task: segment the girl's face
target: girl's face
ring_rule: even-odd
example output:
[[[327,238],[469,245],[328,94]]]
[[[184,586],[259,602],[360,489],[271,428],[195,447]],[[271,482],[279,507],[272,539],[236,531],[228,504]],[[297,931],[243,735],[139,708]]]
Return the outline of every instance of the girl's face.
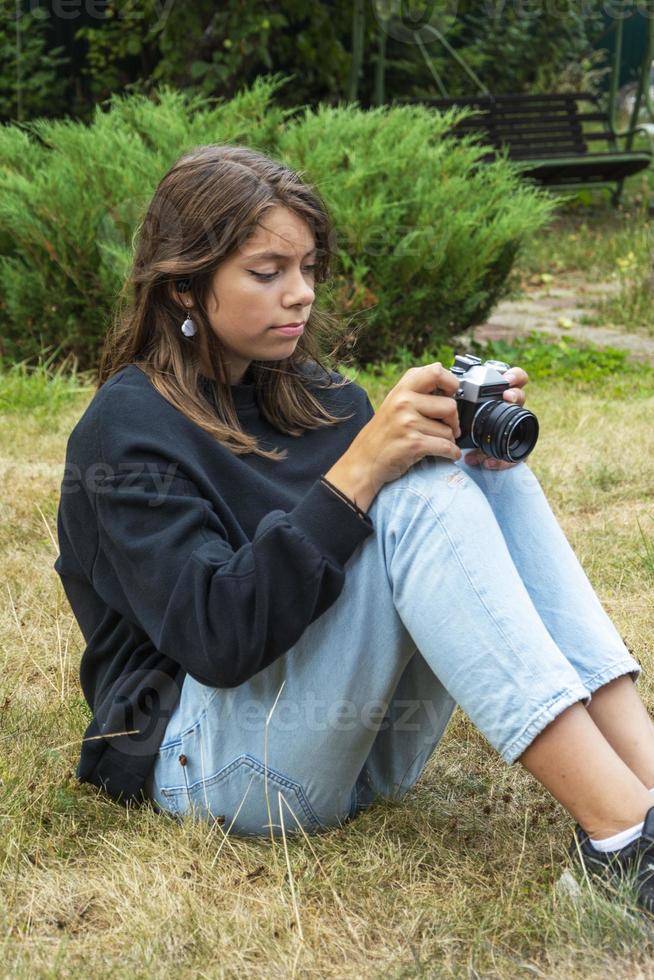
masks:
[[[206,302],[211,327],[223,344],[228,365],[230,385],[240,383],[252,360],[280,360],[292,354],[302,333],[291,335],[274,328],[291,324],[306,324],[315,297],[314,286],[315,242],[312,232],[304,220],[279,205],[268,212],[250,239],[220,265],[214,275]]]

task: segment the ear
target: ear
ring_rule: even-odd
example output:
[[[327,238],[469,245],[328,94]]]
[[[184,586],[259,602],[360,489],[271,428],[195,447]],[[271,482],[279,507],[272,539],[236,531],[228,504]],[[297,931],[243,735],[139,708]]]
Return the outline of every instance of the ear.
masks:
[[[189,280],[176,280],[178,281],[169,283],[169,295],[175,304],[183,307],[187,307],[192,304],[192,295],[189,287],[190,285]],[[184,289],[179,287],[185,287]]]

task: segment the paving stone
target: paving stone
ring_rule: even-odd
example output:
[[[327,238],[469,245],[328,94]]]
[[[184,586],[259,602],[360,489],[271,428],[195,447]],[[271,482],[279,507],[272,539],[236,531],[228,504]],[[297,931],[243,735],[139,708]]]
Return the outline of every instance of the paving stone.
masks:
[[[576,276],[568,277],[562,284],[545,288],[529,288],[526,295],[499,303],[487,321],[453,339],[453,343],[458,347],[465,347],[472,339],[481,343],[493,340],[511,341],[514,337],[537,333],[557,339],[564,337],[592,344],[599,348],[610,347],[629,352],[629,359],[647,362],[654,366],[654,338],[582,322],[580,320],[592,320],[597,315],[592,304],[593,295],[599,299],[618,292],[622,286],[617,280],[591,284]],[[561,321],[571,320],[572,326],[563,326]]]

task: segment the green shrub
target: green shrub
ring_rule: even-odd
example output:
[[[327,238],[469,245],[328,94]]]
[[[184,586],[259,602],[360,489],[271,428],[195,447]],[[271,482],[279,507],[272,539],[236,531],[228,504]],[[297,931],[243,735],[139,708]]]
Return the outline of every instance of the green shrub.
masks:
[[[322,106],[293,119],[278,138],[281,155],[319,187],[335,219],[340,258],[329,301],[336,311],[350,311],[357,336],[355,358],[360,363],[391,357],[398,346],[406,346],[414,356],[483,320],[505,291],[506,280],[523,241],[544,224],[555,202],[519,178],[514,168],[505,160],[479,165],[484,148],[468,139],[458,141],[446,135],[457,114],[442,114],[422,106],[381,107],[370,111]]]
[[[454,118],[423,107],[402,106],[364,112],[356,106],[299,111],[275,107],[271,97],[283,81],[272,75],[227,102],[206,100],[163,88],[151,100],[141,95],[113,99],[107,112],[97,109],[91,126],[71,121],[36,120],[24,129],[8,126],[0,129],[0,267],[4,287],[0,356],[16,360],[36,356],[45,349],[77,357],[81,370],[93,367],[119,290],[129,267],[133,232],[161,176],[182,153],[199,144],[217,142],[243,143],[284,160],[318,186],[335,218],[338,250],[333,283],[318,294],[318,305],[344,314],[344,350],[347,354],[359,332],[355,359],[361,363],[385,358],[402,344],[417,354],[483,319],[503,292],[512,263],[525,238],[544,223],[554,203],[521,180],[507,161],[478,165],[484,148],[446,136]]]
[[[66,74],[70,67],[70,59],[66,56],[62,47],[53,47],[48,38],[47,16],[38,5],[22,12],[20,6],[5,0],[0,0],[0,120],[22,120],[38,115],[55,115],[64,111],[68,80]]]
[[[308,4],[302,0],[220,0],[193,0],[193,4],[158,0],[113,0],[105,15],[77,31],[74,38],[85,43],[84,74],[90,83],[90,94],[97,103],[114,93],[147,93],[159,85],[171,85],[198,94],[231,97],[241,88],[274,68],[285,75],[295,74],[293,85],[280,95],[288,106],[342,97],[347,83],[350,57],[347,48],[352,22],[352,10],[347,0]]]
[[[0,0],[0,105],[5,92],[11,108],[5,118],[16,118],[16,47],[22,52],[22,120],[41,114],[70,115],[89,121],[95,106],[114,94],[148,93],[158,85],[169,84],[190,92],[228,97],[272,69],[294,76],[293,85],[280,94],[284,105],[331,103],[356,97],[365,106],[401,98],[438,95],[434,74],[443,80],[450,95],[472,94],[477,88],[434,32],[438,30],[493,92],[581,90],[599,80],[592,49],[603,33],[606,3],[565,0],[414,0],[410,2],[332,0],[308,4],[302,0],[197,0],[113,0],[109,2]],[[356,69],[353,17],[360,23],[362,64]],[[60,58],[61,49],[48,48],[47,39],[63,43],[73,59]],[[20,43],[16,43],[16,11],[30,7],[19,19]],[[414,29],[423,42],[416,44]],[[351,88],[356,73],[356,92]]]
[[[454,32],[459,53],[467,64],[472,66],[492,93],[524,92],[577,91],[585,91],[582,81],[596,89],[607,69],[599,65],[606,60],[604,52],[594,54],[593,49],[605,26],[605,5],[598,3],[581,3],[577,0],[556,0],[552,2],[512,2],[481,0],[459,0],[452,14]],[[442,54],[442,70],[451,94],[472,93],[471,82],[457,63]]]
[[[0,128],[0,273],[3,283],[3,302],[0,309],[0,356],[14,360],[38,356],[43,350],[59,350],[63,357],[73,352],[83,370],[94,365],[119,289],[129,267],[133,232],[164,171],[185,151],[207,142],[243,142],[264,150],[274,138],[275,129],[284,120],[284,111],[267,105],[278,81],[262,81],[226,104],[215,104],[164,88],[153,101],[139,95],[114,100],[106,113],[97,108],[92,126],[66,120],[35,120],[22,128],[7,126]]]

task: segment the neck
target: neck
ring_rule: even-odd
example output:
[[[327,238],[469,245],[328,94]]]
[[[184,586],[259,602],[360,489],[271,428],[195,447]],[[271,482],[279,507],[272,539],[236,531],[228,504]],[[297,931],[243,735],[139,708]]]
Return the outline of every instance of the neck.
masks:
[[[253,382],[253,378],[249,365],[248,368],[241,372],[239,377],[235,378],[231,378],[230,385],[235,385],[248,384]]]
[[[226,383],[230,386],[247,383],[253,383],[254,379],[251,370],[251,362],[245,367],[234,368],[228,361],[225,365],[226,369],[227,379]],[[200,364],[200,370],[203,376],[215,382],[216,377],[207,359],[201,357]]]

